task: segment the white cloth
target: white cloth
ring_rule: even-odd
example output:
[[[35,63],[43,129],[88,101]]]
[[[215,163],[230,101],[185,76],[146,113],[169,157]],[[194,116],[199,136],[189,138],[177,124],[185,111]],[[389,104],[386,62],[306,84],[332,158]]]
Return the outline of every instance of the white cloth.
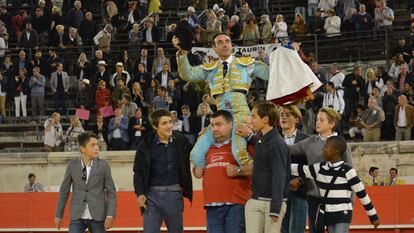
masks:
[[[401,107],[399,109],[398,119],[397,126],[400,127],[406,127],[407,125],[406,113],[405,108]]]
[[[81,217],[81,219],[93,219],[93,218],[90,213],[88,206],[88,204],[87,203],[84,211]],[[88,181],[91,170],[93,163],[93,161],[92,160],[89,166],[86,166],[86,183],[88,183]],[[84,165],[82,158],[81,160],[82,166],[82,170],[85,166],[85,163]]]
[[[162,72],[161,77],[161,86],[167,87],[168,83],[168,72],[166,73]]]
[[[182,131],[183,123],[181,120],[177,120],[176,122],[173,122],[173,130],[180,131],[180,132]]]
[[[312,71],[309,66],[302,61],[298,53],[294,50],[283,47],[281,47],[270,53],[269,77],[268,90],[266,96],[266,100],[271,100],[281,98],[295,93],[304,88],[309,86],[310,90],[313,92],[319,88],[322,84]]]

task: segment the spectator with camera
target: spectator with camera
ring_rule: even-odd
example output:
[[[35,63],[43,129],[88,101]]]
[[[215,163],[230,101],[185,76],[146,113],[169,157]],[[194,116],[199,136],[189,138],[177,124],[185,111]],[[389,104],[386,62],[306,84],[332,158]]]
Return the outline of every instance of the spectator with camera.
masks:
[[[51,117],[46,120],[44,124],[45,131],[44,142],[45,147],[46,151],[51,152],[55,152],[62,151],[61,144],[63,137],[63,130],[62,126],[60,122],[61,118],[60,114],[56,112],[54,112]]]

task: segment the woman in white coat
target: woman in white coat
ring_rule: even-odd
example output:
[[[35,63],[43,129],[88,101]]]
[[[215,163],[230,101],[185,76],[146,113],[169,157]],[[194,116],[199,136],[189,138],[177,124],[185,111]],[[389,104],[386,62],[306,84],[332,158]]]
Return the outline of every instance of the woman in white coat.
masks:
[[[326,32],[327,35],[325,36],[329,37],[333,37],[340,36],[341,19],[337,16],[336,17],[335,10],[333,9],[328,9],[327,12],[328,17],[326,18],[324,28]]]
[[[288,35],[287,30],[288,30],[286,22],[285,23],[283,15],[279,15],[281,14],[277,15],[276,20],[271,30],[271,34],[272,32],[275,36],[277,42],[282,42],[288,39]]]

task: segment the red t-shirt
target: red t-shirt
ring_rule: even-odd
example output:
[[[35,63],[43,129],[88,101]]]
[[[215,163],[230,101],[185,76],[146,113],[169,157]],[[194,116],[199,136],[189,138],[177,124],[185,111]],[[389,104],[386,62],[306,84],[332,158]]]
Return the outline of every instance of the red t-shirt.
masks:
[[[221,147],[212,146],[207,153],[206,158],[206,166],[203,178],[203,183],[204,205],[216,202],[238,204],[244,205],[251,196],[252,195],[251,186],[251,180],[246,176],[240,176],[232,178],[226,175],[226,166],[229,164],[238,166],[233,156],[231,148],[231,142]]]

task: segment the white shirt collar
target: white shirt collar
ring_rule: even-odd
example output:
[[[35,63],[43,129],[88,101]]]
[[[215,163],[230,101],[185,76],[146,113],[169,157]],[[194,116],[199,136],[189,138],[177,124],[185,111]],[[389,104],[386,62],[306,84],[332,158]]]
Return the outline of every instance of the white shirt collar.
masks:
[[[331,137],[334,136],[338,136],[338,134],[339,133],[335,132],[333,133],[325,138],[326,137],[322,137],[320,134],[318,135],[320,139],[325,140],[326,140]]]
[[[216,143],[213,144],[217,147],[221,147],[230,143],[231,143],[231,138],[230,138],[225,141],[221,143],[216,142]]]
[[[292,136],[288,137],[284,134],[283,135],[285,139],[294,138],[296,137],[297,133],[297,129],[295,129],[294,134],[293,132]]]
[[[230,55],[225,61],[229,64],[231,64],[235,58],[233,55]],[[220,63],[223,63],[224,61],[220,59],[219,58]]]

